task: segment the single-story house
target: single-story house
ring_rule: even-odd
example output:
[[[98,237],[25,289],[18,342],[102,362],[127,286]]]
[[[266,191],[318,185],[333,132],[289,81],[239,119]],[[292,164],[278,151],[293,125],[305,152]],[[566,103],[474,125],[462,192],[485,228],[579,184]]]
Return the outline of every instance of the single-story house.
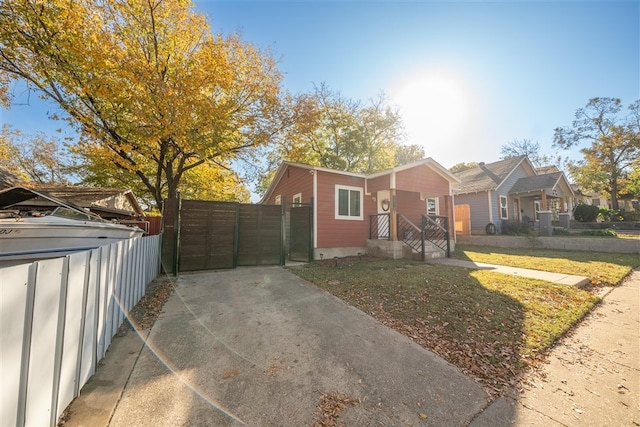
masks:
[[[559,213],[573,212],[574,193],[564,173],[557,170],[546,173],[538,173],[526,156],[519,156],[487,164],[482,162],[476,167],[454,173],[461,182],[454,190],[454,203],[456,207],[465,205],[469,213],[471,225],[471,234],[484,234],[499,231],[503,221],[529,222],[535,226],[540,211],[551,211],[556,219]]]
[[[304,164],[285,161],[279,167],[271,184],[260,203],[265,204],[284,204],[287,211],[293,206],[307,204],[312,206],[312,242],[314,259],[321,259],[371,253],[371,241],[386,241],[402,247],[403,231],[414,226],[420,227],[424,215],[446,218],[449,224],[453,224],[453,185],[459,182],[455,176],[431,158],[426,159],[372,174],[353,173]]]

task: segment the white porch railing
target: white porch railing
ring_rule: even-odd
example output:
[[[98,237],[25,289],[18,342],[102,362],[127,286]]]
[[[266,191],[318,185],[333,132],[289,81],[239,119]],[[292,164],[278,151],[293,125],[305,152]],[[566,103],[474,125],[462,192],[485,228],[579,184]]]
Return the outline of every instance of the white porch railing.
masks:
[[[78,396],[81,388],[95,372],[97,364],[104,356],[125,315],[145,295],[146,287],[159,273],[161,235],[123,241],[89,251],[72,254],[68,256],[0,269],[0,392],[0,426],[56,426],[58,418],[72,400]]]

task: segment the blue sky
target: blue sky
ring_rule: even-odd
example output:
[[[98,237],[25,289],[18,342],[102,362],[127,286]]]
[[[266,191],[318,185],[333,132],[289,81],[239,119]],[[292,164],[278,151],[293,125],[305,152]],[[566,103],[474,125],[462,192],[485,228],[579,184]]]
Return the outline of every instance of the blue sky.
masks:
[[[314,84],[326,83],[329,88],[353,99],[366,101],[382,92],[404,113],[409,143],[423,144],[427,155],[447,167],[463,162],[499,160],[501,146],[515,139],[529,139],[539,142],[544,153],[552,153],[553,128],[571,124],[576,109],[584,106],[590,98],[608,96],[621,98],[625,106],[640,97],[640,1],[498,1],[494,2],[394,1],[234,1],[194,0],[197,10],[207,14],[213,31],[217,33],[239,32],[244,40],[264,49],[271,49],[284,75],[284,87],[293,93],[311,92]],[[0,119],[28,133],[47,132],[62,126],[61,122],[51,123],[45,115],[54,108],[32,98],[30,106],[20,105],[1,113]]]

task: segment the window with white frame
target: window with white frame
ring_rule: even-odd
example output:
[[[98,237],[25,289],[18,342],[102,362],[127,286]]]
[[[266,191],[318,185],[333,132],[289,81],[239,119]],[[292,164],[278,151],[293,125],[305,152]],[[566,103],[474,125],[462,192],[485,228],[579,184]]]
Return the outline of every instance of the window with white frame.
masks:
[[[427,215],[439,215],[439,201],[437,197],[435,198],[427,198],[426,201],[426,205]]]
[[[359,187],[355,187],[336,185],[335,190],[335,219],[363,220],[362,208],[363,189]]]
[[[281,195],[276,195],[275,197],[274,204],[277,205],[281,205]]]
[[[292,199],[293,205],[294,207],[298,207],[301,206],[302,202],[302,193],[298,193],[294,195]]]
[[[534,203],[535,216],[535,220],[539,220],[539,213],[541,209],[541,201],[539,200],[535,200]]]
[[[508,214],[507,197],[505,196],[500,196],[499,203],[500,201],[500,213],[501,219],[508,219]]]

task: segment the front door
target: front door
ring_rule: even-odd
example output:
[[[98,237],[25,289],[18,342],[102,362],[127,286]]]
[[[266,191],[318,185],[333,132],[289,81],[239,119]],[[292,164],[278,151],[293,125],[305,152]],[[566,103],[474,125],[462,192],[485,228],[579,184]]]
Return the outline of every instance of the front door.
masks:
[[[386,190],[377,192],[377,214],[389,214],[390,210],[391,202],[390,191]],[[384,216],[380,215],[378,217],[378,239],[389,239],[389,215]]]

